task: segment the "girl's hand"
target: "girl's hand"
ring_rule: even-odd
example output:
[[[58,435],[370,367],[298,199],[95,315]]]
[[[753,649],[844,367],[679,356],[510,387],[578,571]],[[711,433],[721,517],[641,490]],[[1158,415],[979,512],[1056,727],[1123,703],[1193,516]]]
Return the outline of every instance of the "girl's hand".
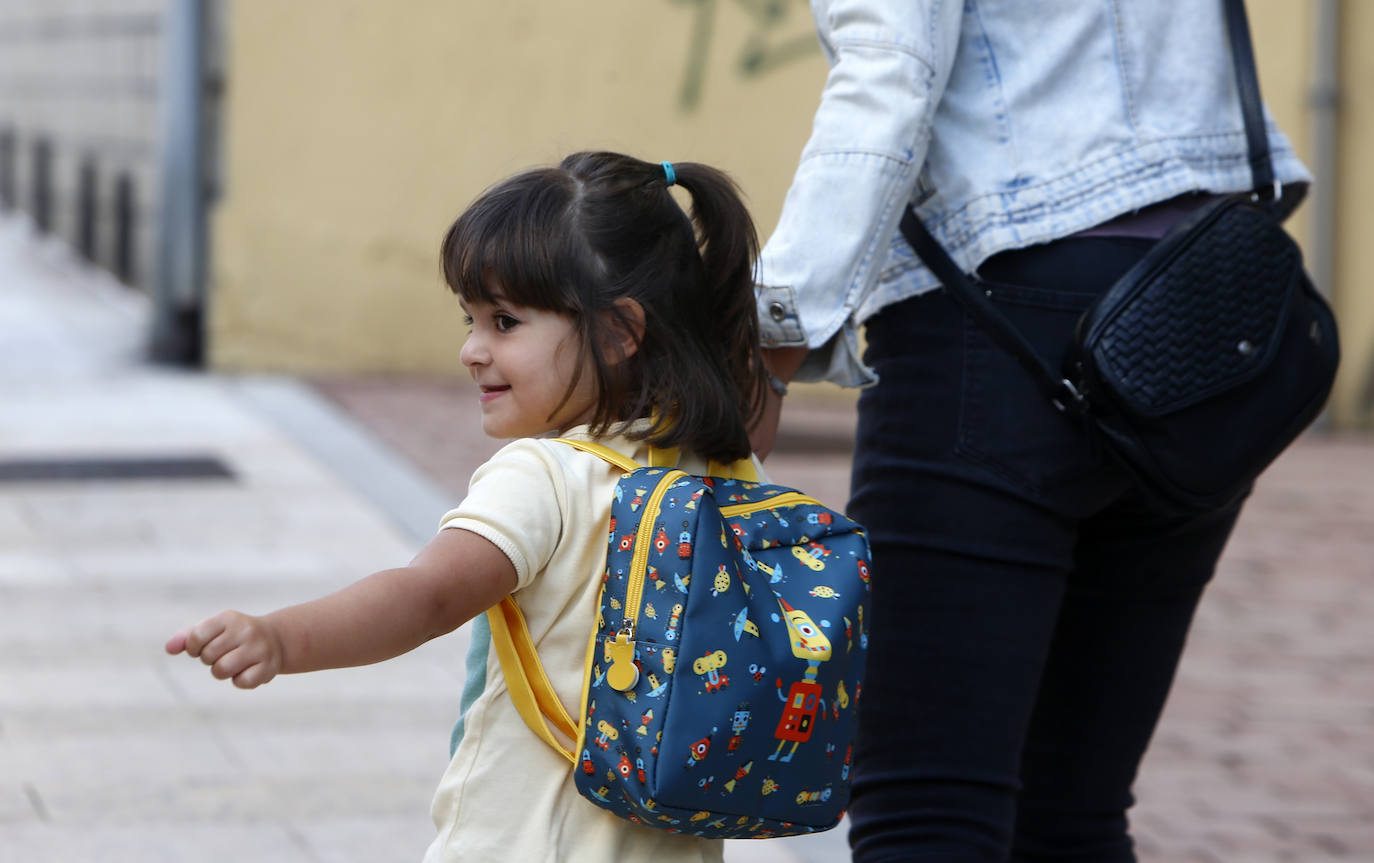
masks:
[[[268,619],[246,615],[236,611],[223,611],[189,628],[179,631],[167,641],[165,648],[170,655],[184,652],[210,666],[212,675],[219,679],[231,679],[238,688],[251,689],[266,683],[281,672],[285,650],[280,635]]]

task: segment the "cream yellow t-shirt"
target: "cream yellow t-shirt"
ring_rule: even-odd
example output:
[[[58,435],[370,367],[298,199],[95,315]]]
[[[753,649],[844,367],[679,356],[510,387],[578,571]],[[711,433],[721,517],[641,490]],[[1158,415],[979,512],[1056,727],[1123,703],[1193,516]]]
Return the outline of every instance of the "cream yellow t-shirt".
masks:
[[[631,824],[585,800],[575,788],[572,765],[531,732],[516,711],[494,650],[486,658],[484,688],[464,716],[464,733],[436,792],[431,812],[439,832],[424,861],[519,861],[523,863],[607,863],[611,861],[651,861],[657,863],[721,863],[724,843]],[[509,557],[518,575],[515,594],[552,685],[571,716],[579,717],[586,648],[595,617],[605,557],[612,492],[622,472],[594,456],[549,440],[521,439],[506,446],[473,474],[467,498],[443,518],[440,528],[465,528],[491,541]],[[598,441],[646,465],[648,446],[618,436]],[[692,473],[706,473],[705,461],[685,455],[677,466]],[[589,439],[583,426],[564,435]]]

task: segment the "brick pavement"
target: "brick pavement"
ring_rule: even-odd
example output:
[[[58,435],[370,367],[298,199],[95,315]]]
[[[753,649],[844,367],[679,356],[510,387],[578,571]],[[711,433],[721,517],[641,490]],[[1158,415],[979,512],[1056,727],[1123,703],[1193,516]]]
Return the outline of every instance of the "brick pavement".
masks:
[[[283,379],[249,380],[149,369],[138,361],[146,310],[139,299],[0,218],[0,461],[35,455],[209,454],[233,468],[234,479],[0,483],[0,861],[173,861],[215,849],[266,862],[413,860],[429,837],[426,809],[457,700],[461,633],[383,666],[290,678],[251,694],[233,691],[193,664],[162,657],[160,642],[172,628],[225,604],[267,609],[407,557],[439,508],[461,493],[471,468],[496,446],[478,434],[465,382],[406,379],[319,380],[314,391]],[[1200,611],[1174,693],[1140,779],[1136,822],[1143,863],[1374,860],[1374,636],[1366,622],[1374,615],[1374,443],[1368,436],[1311,437],[1292,448],[1261,482]],[[790,437],[769,464],[775,477],[842,505],[847,486],[847,401],[805,388],[788,406]],[[731,863],[812,863],[845,858],[842,834],[730,846]]]
[[[1374,617],[1374,439],[1366,435],[1309,433],[1264,475],[1246,509],[1198,614],[1174,689],[1137,785],[1138,804],[1131,813],[1143,863],[1278,863],[1282,861],[1374,861],[1374,629],[1368,624]],[[350,378],[315,381],[318,388],[446,486],[461,493],[468,473],[493,446],[464,429],[461,406],[474,398],[468,383],[456,379]],[[767,464],[774,478],[806,489],[841,507],[848,492],[848,440],[851,436],[852,401],[823,388],[803,388],[789,401],[778,451]]]
[[[1136,818],[1144,858],[1155,862],[1374,860],[1374,628],[1374,454],[1369,437],[1307,437],[1280,458],[1262,479],[1241,520],[1200,609],[1170,703],[1140,777]]]

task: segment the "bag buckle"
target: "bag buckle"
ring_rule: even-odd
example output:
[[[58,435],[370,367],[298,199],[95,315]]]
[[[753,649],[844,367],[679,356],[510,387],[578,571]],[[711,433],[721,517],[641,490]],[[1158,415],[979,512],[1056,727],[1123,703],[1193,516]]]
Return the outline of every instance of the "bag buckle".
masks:
[[[1066,413],[1081,416],[1087,413],[1089,406],[1086,396],[1069,379],[1065,378],[1060,380],[1055,393],[1051,400],[1054,407],[1062,413]]]
[[[1271,205],[1277,204],[1283,198],[1282,185],[1276,177],[1273,181],[1267,198],[1260,190],[1255,190],[1250,193],[1250,201],[1257,203],[1263,203]]]

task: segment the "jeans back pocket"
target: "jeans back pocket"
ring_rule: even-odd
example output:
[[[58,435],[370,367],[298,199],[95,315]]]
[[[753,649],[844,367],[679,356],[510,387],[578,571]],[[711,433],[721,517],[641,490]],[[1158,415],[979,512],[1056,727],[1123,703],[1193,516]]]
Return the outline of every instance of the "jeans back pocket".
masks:
[[[980,465],[1020,491],[1069,516],[1091,511],[1123,486],[1123,476],[1106,462],[1104,451],[1082,421],[1055,408],[1043,395],[1034,377],[976,321],[965,315],[961,411],[956,451],[965,459]],[[977,284],[1053,369],[1061,368],[1083,311],[1097,299],[1097,293],[1014,285],[979,280]]]

